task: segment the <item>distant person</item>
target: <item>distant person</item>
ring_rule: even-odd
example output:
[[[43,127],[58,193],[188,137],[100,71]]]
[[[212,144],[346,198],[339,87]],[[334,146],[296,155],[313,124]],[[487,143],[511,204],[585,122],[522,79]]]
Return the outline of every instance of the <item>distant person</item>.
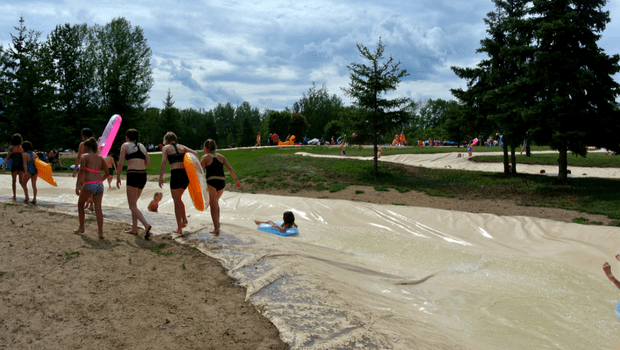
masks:
[[[400,142],[401,146],[406,146],[407,144],[407,143],[404,132],[403,130],[400,135]]]
[[[266,224],[272,224],[271,228],[278,230],[283,233],[285,233],[287,229],[291,228],[295,228],[299,227],[295,223],[295,218],[294,214],[290,211],[286,211],[283,215],[283,222],[282,226],[278,225],[271,221],[264,221],[254,220],[255,225]]]
[[[79,196],[78,201],[78,209],[79,227],[73,231],[79,233],[84,233],[85,205],[88,198],[92,196],[93,198],[97,222],[99,239],[103,239],[103,217],[101,204],[104,191],[103,181],[108,177],[109,171],[105,161],[101,156],[96,153],[98,148],[97,142],[93,136],[83,142],[83,151],[86,152],[80,159],[80,168],[76,184],[76,194]],[[102,177],[101,171],[105,172]]]
[[[153,199],[150,203],[148,207],[148,210],[152,212],[158,212],[158,206],[160,201],[162,200],[163,196],[162,192],[156,192],[153,197]]]
[[[16,184],[18,179],[21,187],[23,179],[24,174],[23,159],[22,155],[23,151],[22,145],[23,141],[22,136],[17,133],[11,136],[11,146],[9,146],[8,153],[3,164],[2,173],[8,166],[11,170],[12,184],[13,196],[12,200],[16,200]]]
[[[524,140],[523,145],[520,151],[520,155],[521,153],[522,155],[524,148],[526,152],[526,157],[530,157],[531,156],[530,149],[530,135],[528,131]]]
[[[259,131],[256,139],[256,143],[255,146],[260,147],[261,145],[261,135]]]
[[[36,200],[37,192],[36,182],[38,177],[38,173],[37,169],[35,165],[35,161],[38,157],[34,151],[33,144],[29,141],[25,141],[23,144],[23,150],[22,157],[23,167],[25,170],[21,185],[24,191],[25,195],[25,202],[27,203],[29,200],[29,195],[28,191],[27,186],[28,181],[31,180],[33,191],[33,198],[31,203],[36,204]]]
[[[304,136],[303,143],[303,145],[308,145],[308,140],[309,140],[307,136]]]
[[[186,172],[183,160],[186,152],[193,154],[197,157],[199,156],[197,152],[183,145],[177,143],[177,136],[172,132],[168,132],[164,137],[164,146],[162,150],[162,160],[160,169],[159,186],[161,189],[163,187],[164,179],[163,177],[167,161],[170,165],[170,189],[175,208],[175,216],[177,223],[177,229],[172,232],[182,235],[182,228],[186,227],[188,222],[184,204],[182,200],[182,196],[189,184],[189,179]]]
[[[277,133],[274,132],[271,137],[272,143],[274,145],[278,145],[279,141],[279,137]]]
[[[472,149],[473,143],[474,142],[470,141],[467,146],[467,150],[469,157],[472,157]]]
[[[219,235],[220,227],[220,211],[219,200],[223,193],[226,185],[224,172],[223,168],[226,167],[234,179],[235,181],[235,186],[239,188],[241,185],[232,167],[223,155],[216,153],[217,146],[215,141],[211,139],[207,139],[204,143],[203,147],[204,153],[200,161],[205,170],[207,182],[207,189],[209,194],[210,206],[210,210],[214,226],[214,229],[210,233],[217,235]]]
[[[113,176],[117,169],[115,160],[111,153],[108,153],[106,157],[104,158],[108,167],[109,171],[109,175],[107,179],[109,187],[109,189],[112,189],[111,183],[113,178]]]
[[[341,156],[346,156],[345,149],[346,146],[344,140],[342,140],[342,142],[340,144]]]

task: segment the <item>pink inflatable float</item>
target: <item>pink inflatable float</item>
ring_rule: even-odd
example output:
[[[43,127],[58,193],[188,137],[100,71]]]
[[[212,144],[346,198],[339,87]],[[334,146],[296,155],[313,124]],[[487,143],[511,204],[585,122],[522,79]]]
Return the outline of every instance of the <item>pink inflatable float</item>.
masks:
[[[110,150],[112,146],[119,129],[122,121],[122,117],[118,114],[114,114],[110,119],[102,135],[99,140],[98,145],[101,151],[101,156],[106,157]]]

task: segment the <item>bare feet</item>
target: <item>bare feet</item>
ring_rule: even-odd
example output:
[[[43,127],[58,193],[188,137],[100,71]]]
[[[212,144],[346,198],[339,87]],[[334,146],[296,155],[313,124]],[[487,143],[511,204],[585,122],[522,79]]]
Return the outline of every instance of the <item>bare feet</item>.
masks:
[[[76,233],[82,233],[86,232],[84,230],[84,228],[77,228],[79,229],[74,229],[73,232]]]
[[[124,231],[124,233],[135,235],[138,235],[138,233],[131,230],[126,230],[128,231]]]
[[[150,231],[152,227],[150,224],[146,229],[145,237],[144,235],[145,240],[149,240],[150,235]]]
[[[172,231],[173,233],[181,235],[182,233],[182,229],[177,229]]]
[[[208,232],[210,233],[216,235],[214,236],[219,236],[219,229],[215,229],[211,231]]]
[[[255,224],[258,225],[261,223],[259,220],[254,220]]]
[[[101,235],[97,237],[99,237],[99,239],[104,239],[104,237],[105,236]]]
[[[15,201],[18,199],[14,196],[13,198],[12,196],[12,200]]]
[[[34,199],[30,202],[33,204],[36,204],[37,203],[36,199]]]

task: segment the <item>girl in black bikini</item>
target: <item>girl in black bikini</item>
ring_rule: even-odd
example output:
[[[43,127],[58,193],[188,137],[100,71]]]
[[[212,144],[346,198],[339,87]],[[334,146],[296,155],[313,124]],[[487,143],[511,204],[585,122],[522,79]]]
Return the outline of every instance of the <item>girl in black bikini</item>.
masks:
[[[92,195],[97,221],[99,238],[103,240],[103,216],[101,206],[104,188],[103,182],[109,175],[109,171],[104,159],[99,155],[95,153],[98,148],[97,141],[92,137],[84,141],[83,145],[85,154],[80,157],[80,168],[76,185],[76,193],[79,197],[78,202],[78,207],[79,227],[73,231],[79,233],[84,233],[84,228],[85,210],[84,206],[88,198]],[[104,174],[102,178],[101,174],[102,170]]]
[[[8,162],[10,161],[11,163],[10,167],[11,171],[12,180],[13,200],[16,200],[16,183],[17,179],[19,179],[20,186],[23,180],[24,171],[23,164],[22,151],[23,153],[22,144],[23,140],[21,134],[14,134],[11,138],[11,145],[9,148],[7,156],[3,165],[2,171],[4,172]]]
[[[164,146],[162,150],[162,161],[160,171],[159,186],[162,188],[164,181],[163,177],[167,161],[169,161],[171,171],[170,188],[175,208],[175,215],[177,223],[177,230],[173,230],[174,233],[182,234],[182,230],[188,223],[184,204],[182,200],[182,196],[189,183],[183,162],[184,155],[188,152],[193,154],[198,158],[198,153],[188,147],[178,144],[176,135],[172,132],[168,132],[164,137]]]
[[[151,227],[137,206],[137,202],[144,188],[147,181],[146,168],[151,164],[149,156],[145,146],[137,142],[139,135],[137,130],[133,129],[129,129],[126,133],[126,142],[122,145],[117,170],[117,188],[120,188],[121,182],[121,175],[125,160],[127,160],[128,166],[126,181],[126,189],[128,204],[132,214],[132,226],[130,230],[125,231],[125,233],[138,235],[138,229],[137,224],[138,220],[144,225],[145,233],[145,239],[149,241]]]
[[[240,187],[240,183],[232,167],[223,155],[215,153],[216,149],[216,144],[214,140],[209,139],[204,142],[204,154],[201,160],[201,164],[205,169],[207,181],[207,186],[209,194],[211,216],[214,224],[214,230],[209,232],[215,234],[219,234],[220,224],[220,214],[219,199],[224,192],[225,184],[225,179],[223,167],[225,166],[235,180],[235,186],[239,188]]]

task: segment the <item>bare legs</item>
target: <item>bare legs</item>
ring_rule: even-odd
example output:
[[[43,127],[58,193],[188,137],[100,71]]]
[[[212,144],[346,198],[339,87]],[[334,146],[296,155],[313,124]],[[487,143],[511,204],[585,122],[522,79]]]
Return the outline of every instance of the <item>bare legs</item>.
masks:
[[[171,195],[173,199],[175,210],[175,216],[177,223],[177,230],[173,230],[174,233],[182,234],[182,228],[186,227],[188,222],[187,218],[184,204],[182,200],[182,196],[185,190],[186,189],[181,188],[177,189],[171,189]]]
[[[84,233],[85,209],[85,204],[87,200],[91,195],[89,191],[83,188],[81,189],[78,201],[78,209],[79,227],[73,231],[77,233]],[[95,195],[92,195],[94,202],[96,217],[98,228],[98,236],[101,240],[104,238],[103,233],[103,217],[101,205],[102,202],[103,192],[101,192]]]
[[[210,210],[214,226],[214,230],[209,232],[216,235],[220,234],[219,233],[220,227],[220,213],[219,200],[225,189],[217,190],[212,185],[207,185],[208,190],[210,199]]]
[[[24,173],[21,171],[14,171],[16,172],[11,172],[12,180],[13,200],[16,200],[16,182],[18,178],[19,180],[20,185],[22,184],[23,176]]]
[[[29,195],[27,187],[28,180],[32,179],[33,195],[33,199],[31,203],[36,204],[37,189],[36,185],[36,181],[38,177],[37,173],[33,176],[32,176],[28,173],[24,173],[24,174],[23,178],[20,178],[20,181],[25,194],[25,200],[27,203],[29,199]]]
[[[137,206],[137,202],[143,190],[136,187],[127,186],[126,191],[128,200],[128,204],[132,214],[132,228],[124,233],[138,235],[138,229],[137,224],[138,220],[142,223],[146,231],[145,238],[146,240],[150,235],[150,231],[151,227],[146,220],[141,212]]]

